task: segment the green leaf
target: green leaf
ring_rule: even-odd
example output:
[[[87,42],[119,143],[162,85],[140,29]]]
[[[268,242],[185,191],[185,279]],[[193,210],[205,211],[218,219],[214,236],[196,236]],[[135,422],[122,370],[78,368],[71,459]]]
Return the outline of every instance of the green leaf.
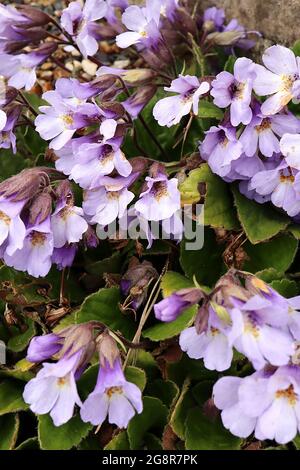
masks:
[[[286,228],[289,223],[290,219],[286,216],[278,212],[269,205],[267,204],[259,204],[256,202],[248,199],[239,192],[238,188],[233,186],[233,191],[236,208],[238,213],[238,217],[245,232],[250,242],[254,244],[267,240],[271,238]]]
[[[84,423],[81,419],[79,415],[74,416],[70,421],[58,427],[54,426],[50,415],[40,415],[38,418],[38,436],[41,448],[44,450],[68,450],[79,444],[84,437],[86,437],[93,426],[89,423]]]
[[[216,228],[222,228],[229,230],[238,229],[239,225],[233,205],[232,197],[229,190],[228,185],[217,176],[213,174],[207,164],[202,164],[199,168],[192,170],[186,180],[179,187],[183,204],[192,204],[198,202],[200,198],[200,194],[198,188],[200,183],[206,183],[206,191],[204,207],[204,221],[205,225],[209,225]]]
[[[18,352],[22,351],[26,348],[30,341],[36,334],[36,328],[35,323],[34,321],[30,319],[26,319],[27,327],[27,328],[24,332],[17,334],[10,338],[7,344],[7,348],[11,350],[11,351]]]
[[[146,433],[145,436],[145,446],[147,450],[162,450],[162,444],[161,439],[158,438],[158,437],[151,433]]]
[[[126,431],[122,431],[114,437],[112,439],[105,447],[104,450],[130,450],[130,448],[127,433]]]
[[[12,380],[7,379],[0,383],[0,416],[9,413],[25,410],[29,407],[24,401],[22,397],[24,387],[23,383],[19,383],[18,381]]]
[[[131,366],[127,366],[125,370],[125,376],[128,381],[133,383],[139,387],[141,391],[143,391],[146,385],[146,376],[145,372],[141,369],[137,367]]]
[[[194,380],[200,381],[207,380],[218,380],[218,375],[215,371],[211,371],[205,368],[203,361],[198,360],[189,358],[187,354],[183,354],[180,361],[167,364],[167,377],[181,387],[187,378]]]
[[[292,233],[295,238],[299,240],[300,238],[300,225],[298,224],[293,224],[288,227],[288,231]]]
[[[33,438],[29,438],[21,443],[19,446],[14,449],[15,450],[40,450],[38,439],[37,437],[31,437]]]
[[[149,382],[146,391],[147,395],[150,395],[159,398],[166,406],[171,407],[174,401],[178,397],[179,393],[179,389],[177,385],[173,382],[169,380],[156,379],[156,380]]]
[[[196,408],[189,409],[185,423],[185,445],[187,450],[228,450],[239,449],[241,443],[241,439],[234,436],[222,426],[221,418],[211,419],[203,414],[203,406],[206,400],[210,398],[211,396],[213,382],[204,381],[198,384],[193,390],[193,395],[199,404],[200,405]]]
[[[167,339],[177,335],[190,324],[197,311],[197,306],[192,306],[184,311],[177,319],[171,322],[167,323],[160,322],[150,327],[143,332],[143,336],[152,340],[153,341],[158,341]],[[183,288],[193,286],[193,283],[178,273],[172,272],[167,272],[162,279],[161,286],[164,297],[170,296],[173,292]]]
[[[103,259],[92,263],[87,264],[86,269],[87,272],[96,275],[102,278],[104,273],[119,273],[121,269],[121,256],[119,252],[115,252],[112,256]]]
[[[225,249],[225,246],[216,242],[216,237],[215,233],[212,229],[206,228],[204,232],[204,246],[198,250],[187,250],[186,247],[187,241],[183,240],[181,244],[181,250],[180,263],[185,274],[191,279],[195,276],[198,283],[210,286],[213,286],[215,283],[225,271],[225,266],[222,260],[222,254]]]
[[[296,434],[298,435],[293,439],[294,446],[295,445],[297,450],[300,450],[300,434]]]
[[[270,286],[273,288],[280,294],[287,298],[293,297],[298,295],[299,293],[299,288],[297,282],[293,280],[286,279],[283,279],[279,280],[275,280],[270,283]]]
[[[35,374],[29,369],[35,368],[35,364],[30,362],[25,359],[22,359],[16,363],[13,368],[1,367],[0,365],[0,377],[11,377],[11,378],[27,382],[28,381],[32,378],[33,378]]]
[[[300,39],[296,40],[291,49],[292,49],[292,50],[296,56],[300,56]]]
[[[226,71],[230,73],[233,73],[234,69],[234,65],[237,59],[237,57],[232,55],[230,55],[227,60],[224,66],[224,71]]]
[[[151,353],[143,350],[138,350],[136,356],[136,363],[135,361],[136,366],[144,370],[149,381],[155,379],[160,373],[157,362],[156,361]]]
[[[17,414],[8,414],[0,417],[0,450],[12,450],[14,447],[17,439],[19,428],[19,418]]]
[[[162,278],[161,284],[161,288],[163,293],[163,296],[166,297],[170,296],[172,293],[184,288],[193,287],[194,285],[192,281],[179,273],[171,271],[168,271]]]
[[[246,270],[254,273],[268,268],[272,268],[279,272],[284,272],[289,268],[293,261],[298,247],[298,241],[292,236],[288,234],[283,234],[278,236],[267,242],[253,245],[249,242],[245,243],[243,247],[249,258],[245,263],[243,267]]]
[[[154,430],[158,432],[160,437],[167,420],[168,409],[158,398],[150,397],[145,396],[143,400],[143,411],[140,415],[135,415],[128,425],[128,436],[131,450],[136,450],[140,449],[145,441],[145,434],[151,430],[152,431]]]
[[[185,436],[185,445],[187,450],[235,450],[239,449],[241,443],[241,439],[235,437],[225,429],[220,421],[211,421],[203,415],[202,410],[198,407],[189,410],[185,424],[186,431]]]
[[[86,298],[76,316],[77,323],[87,322],[93,320],[104,323],[108,327],[115,331],[119,331],[126,337],[130,339],[133,337],[135,330],[135,325],[133,321],[129,316],[122,313],[121,312],[118,305],[121,299],[120,296],[119,288],[115,287],[110,288],[103,288]]]
[[[198,117],[203,118],[212,118],[220,120],[223,119],[224,114],[223,111],[211,102],[202,100],[200,100],[199,106]]]
[[[262,270],[255,273],[257,277],[261,279],[267,283],[269,283],[275,280],[280,280],[284,277],[284,273],[280,272],[273,268],[268,268],[263,270]]]

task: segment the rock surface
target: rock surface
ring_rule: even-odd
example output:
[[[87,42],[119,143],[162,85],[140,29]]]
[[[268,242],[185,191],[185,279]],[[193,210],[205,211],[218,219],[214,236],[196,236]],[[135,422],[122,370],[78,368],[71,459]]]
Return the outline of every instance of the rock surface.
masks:
[[[270,40],[274,43],[279,43],[288,45],[292,45],[297,39],[300,39],[300,30],[298,21],[300,17],[300,0],[201,0],[201,8],[211,6],[223,7],[226,13],[227,19],[236,18],[250,30],[257,30],[261,32],[266,39]]]

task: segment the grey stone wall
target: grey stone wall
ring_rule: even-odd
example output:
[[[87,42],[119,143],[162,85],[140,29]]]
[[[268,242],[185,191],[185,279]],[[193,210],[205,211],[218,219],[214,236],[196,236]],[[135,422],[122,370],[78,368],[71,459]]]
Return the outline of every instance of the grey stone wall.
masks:
[[[273,43],[277,42],[283,44],[290,45],[300,38],[300,0],[201,0],[201,8],[211,6],[224,7],[227,18],[237,18],[250,30],[254,29],[259,31],[268,39]]]

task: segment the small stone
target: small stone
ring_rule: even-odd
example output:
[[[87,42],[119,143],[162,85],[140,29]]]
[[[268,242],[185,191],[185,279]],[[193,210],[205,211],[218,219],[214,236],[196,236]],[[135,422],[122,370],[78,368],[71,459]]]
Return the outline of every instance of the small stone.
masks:
[[[87,59],[85,59],[81,61],[82,69],[83,69],[85,73],[90,74],[88,75],[93,76],[95,75],[98,68],[98,65]]]
[[[125,59],[121,60],[117,60],[113,63],[113,67],[120,68],[125,68],[129,66],[130,64],[130,60],[128,59]]]
[[[66,62],[65,66],[71,73],[74,69],[74,66],[72,62]]]

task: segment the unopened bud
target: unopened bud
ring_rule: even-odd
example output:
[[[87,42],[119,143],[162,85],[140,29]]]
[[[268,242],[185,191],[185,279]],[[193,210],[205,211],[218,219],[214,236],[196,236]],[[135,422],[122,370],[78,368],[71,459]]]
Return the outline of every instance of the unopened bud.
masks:
[[[207,36],[206,41],[214,45],[223,46],[231,46],[235,44],[236,42],[245,37],[245,33],[242,31],[225,31],[223,32],[215,32],[211,33]]]
[[[28,19],[31,21],[27,24],[23,22],[18,25],[22,27],[23,28],[35,26],[44,26],[48,24],[51,20],[50,16],[44,12],[38,9],[28,5],[17,5],[17,10]]]
[[[143,69],[135,69],[127,70],[123,75],[122,73],[122,78],[126,84],[132,85],[135,86],[144,84],[152,80],[157,76],[156,72],[150,69],[145,68]]]
[[[55,191],[55,193],[58,199],[61,200],[70,200],[70,202],[73,202],[73,194],[71,184],[69,180],[65,179],[59,183]]]
[[[99,240],[96,234],[94,228],[89,225],[87,230],[83,235],[83,239],[84,245],[88,248],[95,248],[98,246],[99,242]]]
[[[138,115],[142,110],[149,102],[156,93],[156,87],[150,85],[138,89],[138,90],[125,101],[122,103],[127,112],[134,118],[138,116]]]
[[[209,307],[207,303],[204,304],[204,305],[200,307],[197,313],[194,324],[196,331],[199,335],[204,332],[207,331],[209,314]]]
[[[36,196],[32,201],[29,210],[29,222],[33,224],[37,223],[41,223],[51,214],[52,208],[52,199],[48,191],[44,191]]]
[[[82,355],[80,361],[80,365],[88,363],[95,351],[95,344],[93,331],[94,325],[90,322],[72,326],[63,330],[58,333],[60,337],[64,338],[64,343],[62,348],[59,353],[59,357],[63,357],[65,354],[69,357],[81,350],[82,350]]]
[[[115,362],[120,356],[119,350],[116,342],[109,333],[106,331],[100,335],[97,339],[97,350],[99,354],[99,358],[100,366],[105,367],[107,361],[112,369]]]

